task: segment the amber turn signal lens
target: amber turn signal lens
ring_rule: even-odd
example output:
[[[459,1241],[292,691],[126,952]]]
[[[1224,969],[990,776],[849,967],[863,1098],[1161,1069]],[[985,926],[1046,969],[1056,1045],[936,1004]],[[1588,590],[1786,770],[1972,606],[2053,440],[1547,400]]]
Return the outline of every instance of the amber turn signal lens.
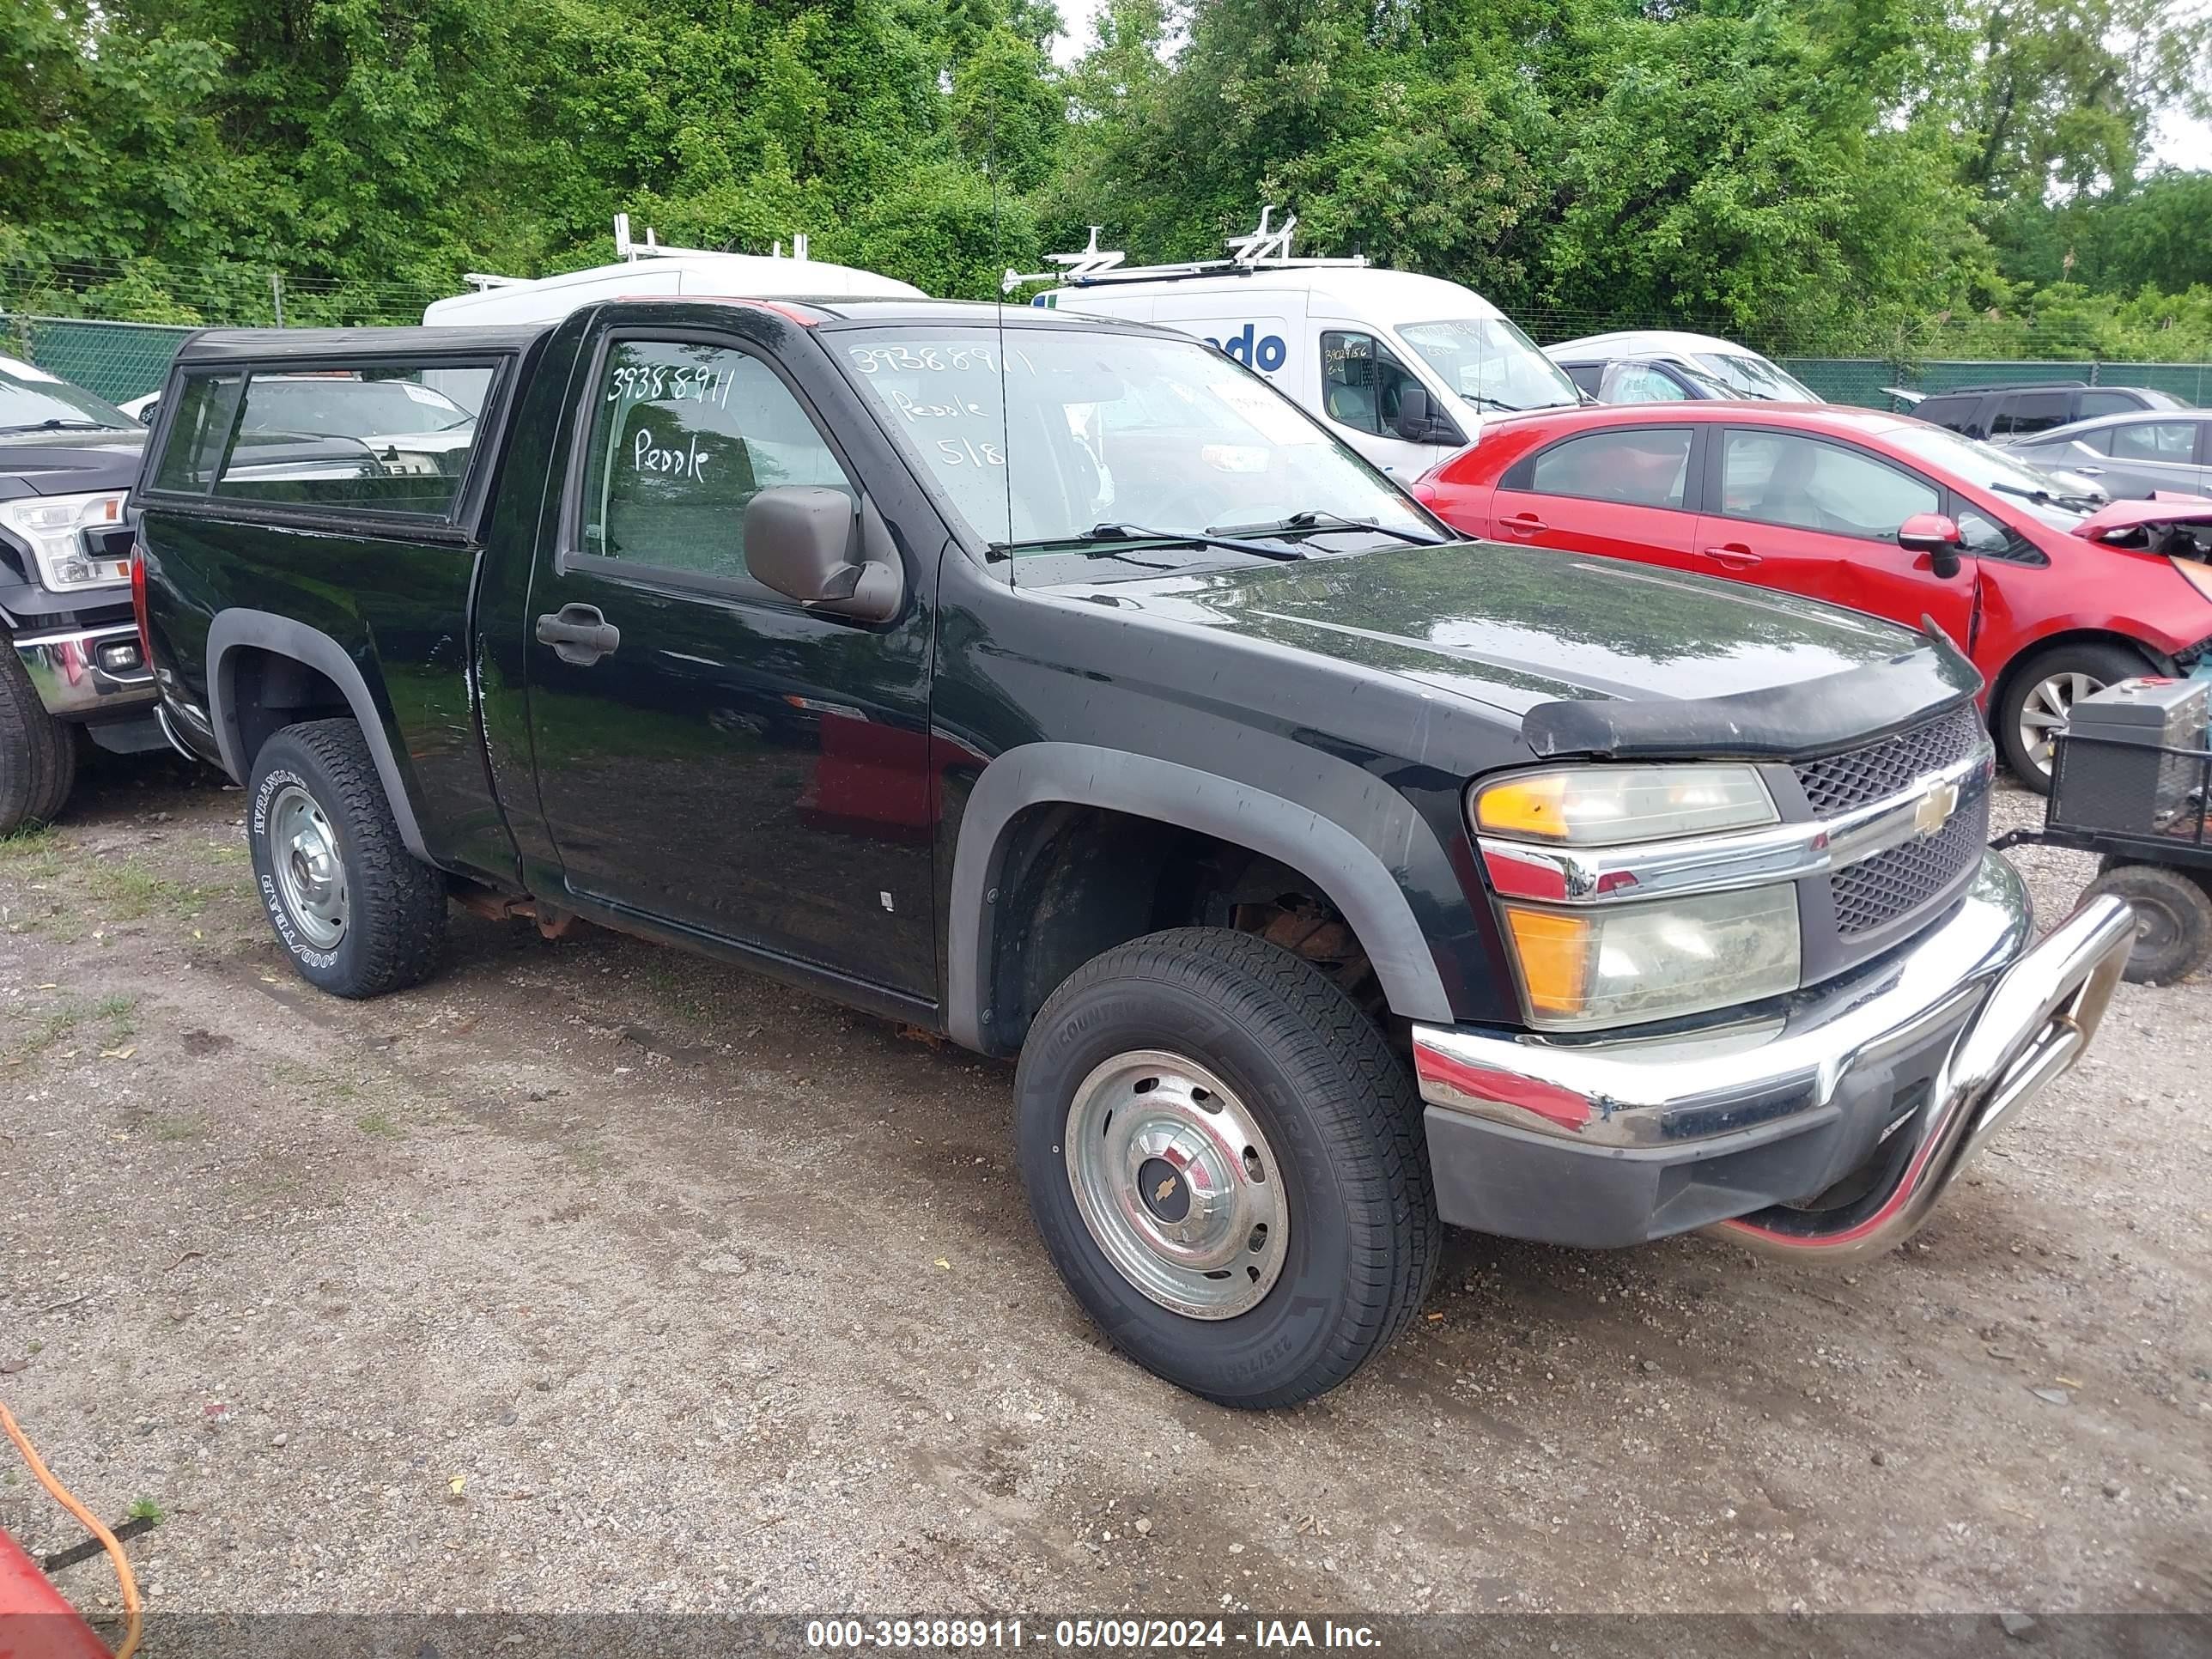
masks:
[[[1532,836],[1554,840],[1565,839],[1571,831],[1564,808],[1571,778],[1567,773],[1555,773],[1495,785],[1483,791],[1477,801],[1478,829],[1493,833]]]
[[[1584,1012],[1587,997],[1587,967],[1598,924],[1585,917],[1507,906],[1504,913],[1512,933],[1524,988],[1532,1012],[1574,1017]]]

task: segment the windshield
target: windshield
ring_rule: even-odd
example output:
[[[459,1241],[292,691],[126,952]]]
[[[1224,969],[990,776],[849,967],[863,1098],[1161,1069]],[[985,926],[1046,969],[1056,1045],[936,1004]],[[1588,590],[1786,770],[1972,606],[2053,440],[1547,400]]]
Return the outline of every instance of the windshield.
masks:
[[[403,435],[458,428],[473,420],[469,412],[432,388],[404,380],[367,381],[349,377],[282,378],[258,375],[242,430],[328,436]]]
[[[2057,528],[2070,529],[2086,516],[2084,512],[2045,497],[2066,496],[2069,487],[2046,473],[2032,470],[1991,445],[1923,422],[1912,422],[1887,434],[1898,446],[1917,459],[1980,488],[2004,495],[2021,510]]]
[[[1825,400],[1767,359],[1751,354],[1727,353],[1699,353],[1693,357],[1694,363],[1729,389],[1729,395],[1735,398],[1787,402],[1820,403]]]
[[[1451,388],[1477,409],[1506,412],[1579,404],[1580,398],[1572,380],[1503,314],[1404,325],[1396,331],[1402,340]]]
[[[137,423],[117,409],[86,392],[25,362],[0,357],[0,431],[17,431],[50,428],[139,430]]]
[[[1070,329],[1024,327],[1006,337],[1002,376],[1000,334],[988,326],[854,331],[836,343],[848,368],[981,539],[1017,557],[1092,542],[1100,557],[1124,558],[1109,545],[1224,532],[1265,546],[1262,556],[1335,556],[1404,539],[1442,540],[1434,520],[1258,377],[1203,343]],[[1218,544],[1142,554],[1154,569],[1167,557],[1176,568],[1251,556]]]

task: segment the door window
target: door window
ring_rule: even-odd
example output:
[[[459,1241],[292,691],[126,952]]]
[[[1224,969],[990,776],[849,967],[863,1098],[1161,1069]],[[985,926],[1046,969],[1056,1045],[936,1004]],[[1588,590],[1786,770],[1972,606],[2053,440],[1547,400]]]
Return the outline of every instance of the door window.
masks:
[[[840,463],[792,392],[763,362],[741,350],[694,342],[620,339],[609,349],[599,369],[584,480],[580,548],[585,555],[727,580],[747,580],[744,541],[744,511],[760,489],[783,485],[827,486],[858,496]]]
[[[1601,362],[1566,366],[1565,371],[1577,389],[1593,398],[1598,396],[1602,382],[1606,366]]]
[[[1353,429],[1378,435],[1392,434],[1403,392],[1421,383],[1387,349],[1370,334],[1330,331],[1321,336],[1323,410],[1330,419]]]
[[[2014,435],[2041,431],[2065,423],[2069,420],[2068,396],[2063,392],[2023,394],[2002,400],[1992,428],[1992,436]]]
[[[2185,421],[2136,421],[2110,428],[2110,453],[2115,459],[2185,465],[2194,461],[2197,435],[2197,423]]]
[[[1730,517],[1877,540],[1893,540],[1905,520],[1917,514],[1938,512],[1941,497],[1934,486],[1857,450],[1796,434],[1775,432],[1731,430],[1723,438],[1722,511]]]
[[[1557,443],[1532,458],[1521,478],[1508,478],[1506,487],[1525,489],[1539,493],[1660,507],[1684,507],[1692,432],[1687,428],[1648,428],[1641,426],[1590,433]]]
[[[1649,363],[1634,362],[1617,365],[1607,382],[1606,400],[1620,405],[1684,401],[1691,396],[1686,387],[1660,367]]]

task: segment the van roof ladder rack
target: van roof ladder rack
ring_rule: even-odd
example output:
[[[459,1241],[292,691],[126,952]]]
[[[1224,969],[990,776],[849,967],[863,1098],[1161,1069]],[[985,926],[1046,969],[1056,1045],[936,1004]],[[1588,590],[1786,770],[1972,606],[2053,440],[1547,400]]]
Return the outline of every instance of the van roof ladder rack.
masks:
[[[1089,244],[1080,252],[1046,255],[1047,262],[1060,269],[1028,275],[1007,269],[1001,283],[1004,293],[1032,283],[1049,282],[1076,287],[1127,283],[1181,280],[1292,268],[1364,268],[1370,263],[1363,255],[1343,258],[1297,258],[1289,252],[1298,220],[1292,213],[1279,226],[1271,225],[1273,205],[1264,206],[1256,229],[1244,236],[1228,239],[1229,258],[1136,267],[1124,265],[1125,253],[1099,248],[1100,226],[1091,226]]]
[[[629,214],[621,211],[614,217],[614,237],[617,261],[633,263],[649,258],[712,258],[726,254],[730,251],[681,247],[659,243],[654,229],[647,226],[642,242],[632,240]],[[805,260],[809,258],[807,233],[799,232],[791,238],[791,252],[787,257],[782,240],[775,241],[771,257]]]

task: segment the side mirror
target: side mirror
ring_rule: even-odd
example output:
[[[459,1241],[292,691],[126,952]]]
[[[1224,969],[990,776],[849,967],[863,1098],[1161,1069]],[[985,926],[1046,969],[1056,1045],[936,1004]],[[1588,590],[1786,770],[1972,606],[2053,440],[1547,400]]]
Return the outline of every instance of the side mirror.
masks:
[[[1917,514],[1908,518],[1899,528],[1896,538],[1899,546],[1909,551],[1929,556],[1932,572],[1939,579],[1947,580],[1957,574],[1961,567],[1962,535],[1956,523],[1948,516],[1937,514]]]
[[[1413,384],[1401,390],[1399,405],[1392,423],[1395,434],[1408,442],[1444,445],[1457,448],[1466,441],[1456,423],[1449,416],[1435,411],[1426,388]]]
[[[879,514],[864,496],[858,506],[843,490],[815,486],[780,486],[761,490],[747,503],[743,520],[748,572],[763,585],[803,604],[863,621],[884,622],[896,614],[903,596],[902,568]]]

